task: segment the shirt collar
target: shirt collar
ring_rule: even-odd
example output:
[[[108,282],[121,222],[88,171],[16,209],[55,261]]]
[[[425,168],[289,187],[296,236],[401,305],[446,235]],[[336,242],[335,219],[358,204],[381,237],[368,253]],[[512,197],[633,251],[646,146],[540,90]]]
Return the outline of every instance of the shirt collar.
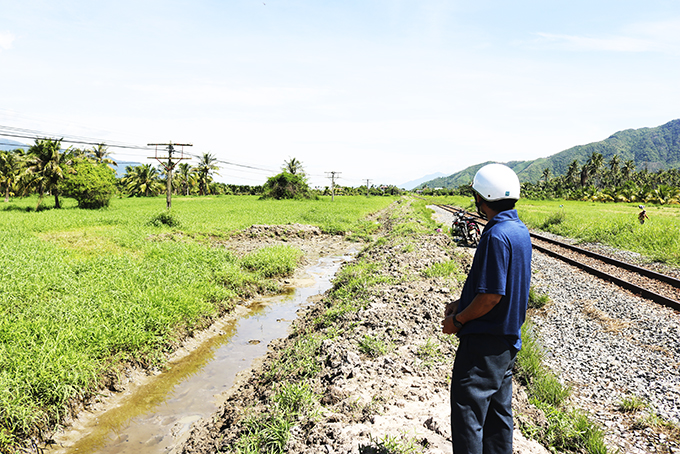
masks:
[[[518,215],[516,209],[512,209],[510,210],[506,210],[499,213],[490,220],[486,225],[484,230],[489,228],[498,223],[507,221],[518,220]]]

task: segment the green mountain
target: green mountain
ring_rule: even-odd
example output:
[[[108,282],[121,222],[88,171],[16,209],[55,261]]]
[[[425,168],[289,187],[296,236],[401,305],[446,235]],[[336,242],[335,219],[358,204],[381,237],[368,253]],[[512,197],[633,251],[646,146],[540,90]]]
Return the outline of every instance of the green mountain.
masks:
[[[680,167],[680,119],[676,119],[658,127],[622,130],[602,141],[573,147],[546,158],[541,158],[530,161],[512,161],[504,163],[515,170],[522,182],[537,182],[541,177],[544,168],[550,168],[553,176],[564,175],[572,161],[576,159],[581,166],[587,162],[593,152],[602,154],[605,164],[615,155],[618,155],[622,163],[629,160],[635,161],[636,169],[640,170],[646,168],[650,171]],[[430,188],[440,187],[447,188],[455,188],[461,185],[470,184],[477,170],[489,162],[485,162],[467,168],[450,176],[437,178],[424,183],[420,187],[426,186]]]

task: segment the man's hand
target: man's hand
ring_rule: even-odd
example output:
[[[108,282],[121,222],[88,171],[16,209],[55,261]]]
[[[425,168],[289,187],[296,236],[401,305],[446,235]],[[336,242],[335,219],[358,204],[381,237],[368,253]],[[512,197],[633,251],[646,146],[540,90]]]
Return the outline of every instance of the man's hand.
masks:
[[[459,300],[456,300],[452,302],[447,304],[445,311],[445,317],[447,317],[452,314],[454,314],[458,312]]]
[[[456,328],[453,323],[453,318],[454,318],[456,314],[451,314],[446,316],[446,317],[442,322],[442,332],[445,334],[456,334],[459,330],[459,328]]]

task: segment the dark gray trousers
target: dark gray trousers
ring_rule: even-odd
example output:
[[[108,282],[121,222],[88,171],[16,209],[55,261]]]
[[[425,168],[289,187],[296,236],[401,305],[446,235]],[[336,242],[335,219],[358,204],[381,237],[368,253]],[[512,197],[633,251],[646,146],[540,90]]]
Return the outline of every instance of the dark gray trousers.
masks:
[[[512,371],[517,353],[502,337],[480,334],[462,335],[454,363],[451,387],[451,421],[454,454],[512,454],[513,427],[512,410]]]

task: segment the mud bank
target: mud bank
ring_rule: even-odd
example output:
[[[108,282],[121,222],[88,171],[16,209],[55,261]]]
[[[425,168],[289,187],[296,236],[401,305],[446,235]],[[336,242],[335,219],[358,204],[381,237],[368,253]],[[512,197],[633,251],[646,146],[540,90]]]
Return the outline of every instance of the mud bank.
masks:
[[[33,451],[53,454],[126,452],[143,453],[166,452],[185,438],[191,423],[210,415],[220,404],[220,393],[231,387],[236,373],[251,366],[253,362],[265,354],[270,340],[287,336],[290,323],[296,316],[296,311],[330,287],[330,281],[341,263],[350,259],[357,250],[356,244],[344,240],[342,236],[323,235],[315,226],[255,226],[225,242],[213,244],[217,247],[225,247],[240,255],[262,247],[283,243],[297,247],[305,252],[301,265],[294,275],[282,282],[285,291],[282,295],[260,296],[237,304],[233,312],[215,321],[208,329],[197,332],[185,340],[169,357],[164,369],[145,370],[130,368],[121,371],[114,385],[100,391],[96,397],[45,444]]]

